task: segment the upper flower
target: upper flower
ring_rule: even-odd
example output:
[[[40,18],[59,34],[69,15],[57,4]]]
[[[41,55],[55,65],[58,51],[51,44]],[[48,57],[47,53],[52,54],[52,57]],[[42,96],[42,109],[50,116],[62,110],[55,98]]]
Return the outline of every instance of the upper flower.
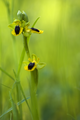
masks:
[[[12,32],[11,33],[15,36],[17,36],[21,34],[22,32],[24,36],[27,37],[32,33],[38,33],[39,34],[43,33],[43,31],[32,27],[33,28],[28,28],[29,25],[28,18],[27,14],[23,11],[23,12],[18,11],[17,15],[18,17],[18,19],[15,19],[13,23],[9,25],[9,28],[13,29],[12,30]]]
[[[45,65],[45,63],[39,63],[39,57],[38,59],[36,55],[32,55],[32,60],[30,57],[27,62],[23,62],[26,64],[24,68],[26,71],[33,71],[35,68],[40,69],[44,67]]]
[[[21,34],[23,30],[23,27],[21,27],[21,21],[20,20],[16,20],[18,21],[14,21],[11,25],[8,26],[13,28],[11,33],[15,36],[17,36]]]

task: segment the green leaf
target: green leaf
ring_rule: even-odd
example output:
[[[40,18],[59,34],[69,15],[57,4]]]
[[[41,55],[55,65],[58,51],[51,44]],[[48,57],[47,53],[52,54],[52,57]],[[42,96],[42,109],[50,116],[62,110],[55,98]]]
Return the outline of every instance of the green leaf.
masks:
[[[15,81],[15,79],[4,70],[0,67],[0,70],[13,80]]]
[[[27,100],[22,87],[20,83],[20,88],[23,96],[28,107],[30,111],[31,114],[31,110]]]
[[[37,22],[38,21],[40,17],[38,17],[33,24],[32,27],[34,27]]]
[[[21,68],[23,61],[25,54],[25,49],[23,48],[20,59],[18,68],[17,77],[19,75]]]
[[[11,25],[10,23],[8,27],[13,30],[15,28],[15,24],[12,23]]]
[[[41,69],[46,66],[46,64],[42,62],[41,62],[37,64],[37,69]]]
[[[23,99],[17,103],[18,107],[20,105],[24,102],[25,102],[25,99]],[[31,98],[29,97],[26,98],[27,100]]]
[[[10,108],[0,116],[1,119],[4,115],[5,115],[13,110],[12,106],[11,108]],[[17,103],[18,106],[22,104],[24,101],[25,103],[25,99],[23,99]],[[31,98],[29,97],[26,98],[27,100]]]

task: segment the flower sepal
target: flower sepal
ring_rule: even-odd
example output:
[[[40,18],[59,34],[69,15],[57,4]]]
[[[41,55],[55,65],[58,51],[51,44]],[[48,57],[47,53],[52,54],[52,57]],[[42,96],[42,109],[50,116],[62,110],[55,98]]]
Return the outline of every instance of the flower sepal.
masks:
[[[9,24],[8,26],[10,29],[14,29],[15,28],[15,24],[11,23],[13,24]]]
[[[37,69],[41,69],[47,65],[45,64],[47,63],[41,62],[37,64]]]
[[[14,19],[13,23],[12,23],[7,26],[11,29],[14,29],[16,25],[21,25],[21,21],[17,19]]]

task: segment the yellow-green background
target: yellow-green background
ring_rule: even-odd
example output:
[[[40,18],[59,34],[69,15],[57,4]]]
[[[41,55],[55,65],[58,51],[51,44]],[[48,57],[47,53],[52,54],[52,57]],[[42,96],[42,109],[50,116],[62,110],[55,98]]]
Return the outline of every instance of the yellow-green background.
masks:
[[[40,35],[36,34],[32,34],[29,44],[30,54],[34,53],[35,54],[39,57],[41,62],[45,62],[46,63],[46,67],[41,70],[39,70],[39,77],[37,95],[38,93],[38,102],[40,119],[43,120],[80,120],[80,1],[78,0],[14,0],[13,5],[13,18],[16,18],[17,11],[19,10],[23,11],[24,10],[27,14],[31,25],[33,24],[37,17],[41,17],[40,18],[35,26],[35,27],[40,29],[44,31],[44,33]],[[16,37],[16,47],[14,48],[13,42],[11,34],[11,30],[8,28],[9,22],[7,9],[3,1],[3,0],[0,0],[0,66],[4,69],[10,74],[14,77],[13,69],[16,71],[18,63],[19,63],[21,52],[23,48],[23,40],[22,35]],[[2,91],[2,95],[0,91],[1,108],[0,106],[0,108],[1,114],[5,112],[11,105],[10,104],[9,93],[10,89],[1,85],[0,86],[0,87]],[[24,70],[24,64],[21,69],[20,76],[21,83],[23,88],[26,95],[27,96],[29,96],[29,89],[28,82],[29,74],[28,72]],[[0,73],[0,84],[3,83],[3,84],[9,86],[10,88],[13,84],[13,81],[3,73],[1,71]],[[23,107],[23,120],[29,120],[31,119],[29,111],[25,103],[25,101],[22,105]],[[9,120],[9,114],[4,116],[4,119]],[[10,2],[10,10],[12,7],[12,1],[10,0],[4,0]],[[17,56],[15,56],[14,49],[16,49],[16,52]],[[25,61],[27,61],[27,57],[25,55]],[[17,65],[15,65],[15,58],[16,60]]]

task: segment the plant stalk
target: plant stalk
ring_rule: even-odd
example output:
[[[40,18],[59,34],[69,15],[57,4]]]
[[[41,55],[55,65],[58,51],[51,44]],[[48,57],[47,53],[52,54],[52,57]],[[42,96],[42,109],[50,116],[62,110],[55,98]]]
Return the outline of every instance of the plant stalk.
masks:
[[[30,91],[31,101],[31,107],[33,118],[33,120],[39,120],[38,107],[37,102],[37,98],[36,94],[37,86],[36,82],[38,79],[38,70],[36,69],[33,71],[31,71],[31,78],[29,83],[30,87]]]
[[[38,109],[37,103],[36,92],[37,84],[36,83],[38,82],[36,82],[38,79],[38,72],[36,68],[35,70],[31,72],[31,78],[29,82],[30,87],[30,91],[31,103],[31,109],[33,120],[39,120]],[[28,45],[28,40],[27,42],[28,38],[23,36],[24,46],[26,53],[29,59],[30,57],[30,55]]]
[[[29,58],[30,58],[29,47],[28,49],[27,39],[28,41],[27,37],[23,36],[23,42],[26,53],[28,57]]]

